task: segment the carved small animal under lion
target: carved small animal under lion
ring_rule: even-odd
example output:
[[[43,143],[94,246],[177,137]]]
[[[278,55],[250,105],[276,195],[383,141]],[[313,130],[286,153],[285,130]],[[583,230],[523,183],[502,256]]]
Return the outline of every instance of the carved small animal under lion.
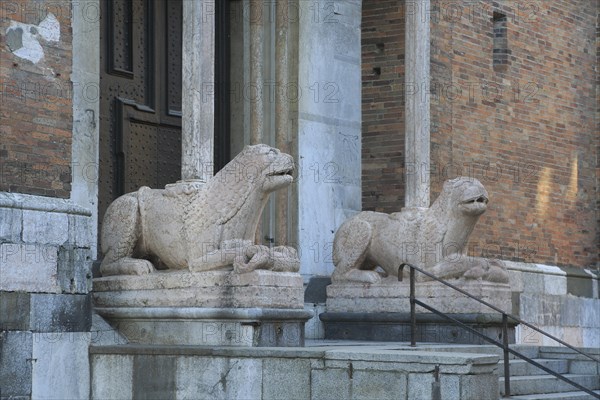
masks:
[[[141,188],[137,191],[117,198],[109,207],[104,218],[101,235],[101,248],[104,258],[99,269],[103,276],[118,275],[140,275],[150,273],[158,269],[200,271],[206,271],[233,268],[236,273],[248,272],[257,269],[294,272],[299,271],[299,259],[295,249],[287,246],[268,247],[255,244],[255,236],[260,218],[270,193],[288,186],[293,182],[292,174],[294,166],[293,157],[267,145],[248,146],[210,180],[204,184],[180,182],[162,189]]]
[[[467,257],[463,251],[469,237],[481,215],[486,211],[488,203],[488,194],[485,188],[477,179],[466,177],[445,181],[442,191],[430,208],[406,210],[389,214],[369,211],[361,212],[344,222],[335,234],[333,250],[333,258],[335,269],[332,275],[332,282],[378,283],[386,276],[397,276],[400,264],[406,263],[422,268],[441,278],[482,279],[488,281],[507,283],[508,277],[502,265],[496,260]],[[418,280],[428,280],[421,274],[417,274]]]

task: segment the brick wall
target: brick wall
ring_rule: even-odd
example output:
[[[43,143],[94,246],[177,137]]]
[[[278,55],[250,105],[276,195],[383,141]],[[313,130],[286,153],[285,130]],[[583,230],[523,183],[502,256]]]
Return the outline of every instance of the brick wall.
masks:
[[[72,59],[71,2],[63,0],[48,2],[20,0],[0,1],[0,191],[15,192],[65,198],[69,196],[71,176],[72,106],[71,96],[72,88],[70,79]]]
[[[404,204],[404,185],[402,181],[404,162],[404,101],[403,97],[404,75],[404,2],[397,0],[364,1],[362,19],[362,118],[362,153],[363,209],[382,211],[396,210]]]
[[[544,2],[499,1],[496,7],[492,1],[480,1],[476,6],[467,1],[432,1],[431,98],[432,201],[436,197],[444,180],[460,175],[469,175],[480,179],[491,194],[490,207],[473,233],[470,248],[472,254],[515,260],[560,265],[595,266],[598,260],[597,188],[598,168],[597,43],[597,3],[571,0]],[[390,53],[376,53],[373,42],[391,40],[393,31],[399,31],[396,43],[401,43],[403,21],[392,20],[392,10],[402,6],[401,2],[385,2],[389,9],[383,10],[377,5],[365,4],[363,23],[363,169],[363,208],[392,212],[402,208],[401,160],[391,159],[391,153],[402,148],[402,109],[395,113],[396,121],[378,122],[392,117],[392,110],[401,103],[401,90],[393,91],[395,82],[402,82],[402,48],[395,48],[397,62]],[[506,41],[494,41],[494,17],[506,16]],[[507,50],[509,64],[493,65],[494,54]],[[378,77],[368,75],[377,62],[381,64],[382,74]],[[494,45],[507,48],[494,51]]]

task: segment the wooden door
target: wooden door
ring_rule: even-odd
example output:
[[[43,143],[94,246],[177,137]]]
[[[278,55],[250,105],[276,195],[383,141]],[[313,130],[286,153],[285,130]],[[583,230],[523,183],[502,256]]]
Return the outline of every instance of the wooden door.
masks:
[[[101,0],[102,26],[101,30],[100,119],[99,216],[101,221],[107,207],[117,196],[136,190],[141,186],[160,188],[181,178],[181,148],[182,4],[182,0]]]

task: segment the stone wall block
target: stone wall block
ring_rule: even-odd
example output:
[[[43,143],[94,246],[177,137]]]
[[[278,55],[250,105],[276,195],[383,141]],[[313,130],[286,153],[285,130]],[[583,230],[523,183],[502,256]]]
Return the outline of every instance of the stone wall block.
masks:
[[[560,325],[564,326],[573,327],[579,327],[582,321],[583,315],[584,314],[582,301],[583,299],[570,296],[560,297]]]
[[[76,248],[69,246],[59,248],[58,261],[58,280],[63,293],[80,294],[86,294],[90,292],[92,288],[92,256],[90,248]]]
[[[460,376],[454,375],[440,375],[440,387],[442,398],[442,400],[451,400],[460,398]]]
[[[91,327],[91,313],[92,311],[91,296],[87,295],[67,295],[45,294],[31,294],[31,330],[38,332],[57,332],[61,333],[74,332],[89,332]]]
[[[581,298],[582,304],[581,308],[585,311],[582,314],[581,327],[595,327],[596,329],[600,329],[600,300],[596,299],[587,299]]]
[[[263,361],[263,399],[268,400],[273,400],[287,398],[302,400],[303,399],[310,400],[310,381],[311,369],[309,360],[287,359],[267,359]]]
[[[58,284],[57,275],[58,247],[38,244],[6,244],[0,244],[0,291],[15,291],[38,292],[55,293],[60,292],[60,288]]]
[[[462,400],[496,400],[499,396],[499,381],[497,376],[491,375],[484,376],[484,375],[465,375],[460,377],[461,383],[461,392],[459,398]]]
[[[22,227],[22,210],[14,208],[0,208],[0,243],[6,242],[11,243],[19,243],[21,239]]]
[[[32,358],[33,335],[29,332],[14,332],[0,331],[0,395],[4,398],[21,397],[28,398],[31,396],[32,374]]]
[[[176,389],[176,398],[184,400],[204,400],[224,398],[224,389],[221,381],[223,372],[226,368],[226,359],[218,357],[178,357],[177,362]]]
[[[87,216],[75,215],[68,215],[69,229],[69,242],[77,247],[88,248],[92,247],[93,243],[93,237],[90,224],[91,218]]]
[[[27,331],[30,327],[30,294],[21,292],[2,292],[0,294],[0,331]]]
[[[383,400],[386,399],[405,399],[407,388],[407,376],[398,372],[385,371],[373,371],[355,370],[352,375],[351,386],[352,384],[352,399],[362,400],[379,399]]]
[[[567,295],[567,277],[558,275],[544,274],[544,289],[545,294],[550,295]]]
[[[523,293],[544,293],[544,275],[539,273],[524,272],[522,273],[523,289]]]
[[[191,358],[177,358],[176,398],[193,400],[204,399],[226,399],[241,398],[262,399],[262,388],[263,368],[261,359],[204,357],[193,357]],[[170,397],[175,398],[175,395]]]
[[[311,400],[321,400],[350,399],[350,369],[329,368],[324,370],[312,370],[311,375]]]
[[[156,400],[163,399],[174,398],[176,390],[176,381],[175,377],[177,372],[176,363],[176,357],[172,356],[162,356],[138,355],[134,358],[133,369],[133,398],[139,398]]]
[[[587,348],[600,348],[600,327],[588,328],[583,327],[582,330],[582,334],[583,346]]]
[[[133,356],[119,355],[96,355],[91,358],[92,368],[93,372],[91,380],[91,397],[94,399],[129,399],[133,398],[133,387],[132,383],[133,371]]]
[[[42,333],[33,334],[33,349],[32,354],[35,361],[32,372],[32,397],[36,399],[87,399],[89,395],[90,381],[90,376],[88,355],[89,335],[85,333],[75,333],[70,332],[56,335],[50,335]]]
[[[62,245],[69,240],[69,232],[68,215],[63,213],[49,212],[29,210],[23,210],[23,241],[26,243],[32,243]]]
[[[432,395],[432,390],[434,381],[433,374],[429,373],[430,374],[409,374],[408,379],[408,400],[417,400],[433,398]]]

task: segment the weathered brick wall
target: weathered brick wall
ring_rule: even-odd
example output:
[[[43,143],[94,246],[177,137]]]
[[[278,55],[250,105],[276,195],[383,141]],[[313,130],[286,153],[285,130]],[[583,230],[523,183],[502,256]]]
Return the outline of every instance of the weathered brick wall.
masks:
[[[66,198],[70,194],[72,123],[71,76],[72,60],[71,3],[65,0],[46,2],[30,0],[2,0],[0,4],[0,191],[14,192]]]
[[[597,187],[598,173],[597,36],[597,2],[569,0],[542,2],[499,1],[498,7],[488,0],[474,4],[456,0],[432,1],[431,98],[432,200],[436,197],[444,180],[460,175],[474,176],[482,181],[491,194],[491,204],[472,236],[470,251],[475,255],[559,265],[594,266],[598,260]],[[392,162],[391,149],[402,149],[402,110],[398,111],[394,129],[378,122],[401,102],[401,90],[390,93],[395,83],[403,81],[401,49],[397,49],[397,62],[390,53],[376,54],[372,44],[379,37],[383,40],[404,29],[402,21],[390,21],[391,11],[404,2],[386,2],[390,7],[373,18],[380,11],[378,6],[366,4],[363,22],[363,120],[363,200],[365,208],[390,212],[399,210],[403,204],[400,172],[401,166]],[[498,18],[506,14],[508,63],[494,68],[494,17]],[[382,64],[382,77],[368,76],[376,61]],[[374,84],[383,80],[384,72],[391,71],[381,86]]]
[[[402,181],[404,162],[404,101],[403,97],[404,75],[404,2],[399,0],[387,0],[383,1],[364,1],[362,19],[362,119],[362,153],[363,209],[368,210],[387,211],[400,209],[404,201],[404,185]]]

